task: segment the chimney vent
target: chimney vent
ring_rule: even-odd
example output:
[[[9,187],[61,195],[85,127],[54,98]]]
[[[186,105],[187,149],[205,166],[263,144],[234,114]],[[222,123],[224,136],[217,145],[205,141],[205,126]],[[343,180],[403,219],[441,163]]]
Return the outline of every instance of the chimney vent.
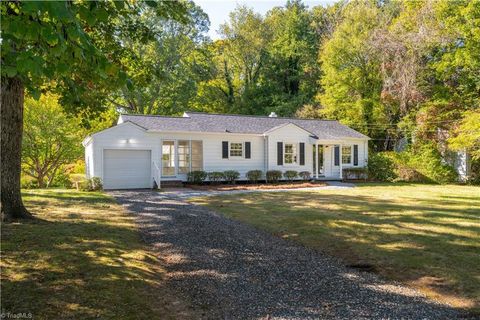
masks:
[[[277,114],[275,112],[271,112],[269,116],[270,117],[277,117]]]

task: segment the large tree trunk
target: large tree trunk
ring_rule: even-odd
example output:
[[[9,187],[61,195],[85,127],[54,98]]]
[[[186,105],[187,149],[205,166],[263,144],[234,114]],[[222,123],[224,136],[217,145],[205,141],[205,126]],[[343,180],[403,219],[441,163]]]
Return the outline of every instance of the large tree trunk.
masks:
[[[1,85],[1,150],[0,154],[1,172],[1,210],[2,220],[6,220],[32,218],[32,216],[25,208],[22,201],[20,189],[21,159],[21,147],[23,128],[24,87],[22,82],[18,77],[13,78],[3,77]]]

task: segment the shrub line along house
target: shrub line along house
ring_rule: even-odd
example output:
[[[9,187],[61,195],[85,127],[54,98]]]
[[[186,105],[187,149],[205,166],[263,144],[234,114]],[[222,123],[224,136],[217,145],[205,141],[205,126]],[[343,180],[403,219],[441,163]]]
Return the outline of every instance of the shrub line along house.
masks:
[[[87,177],[101,177],[105,189],[151,188],[165,181],[186,181],[188,172],[200,169],[207,172],[233,170],[240,172],[240,180],[245,180],[247,172],[251,170],[281,170],[309,171],[313,179],[324,180],[341,180],[344,168],[364,168],[368,158],[368,137],[334,120],[320,120],[277,117],[273,112],[270,116],[253,116],[186,112],[180,117],[133,115],[121,114],[117,125],[89,136],[84,141]]]

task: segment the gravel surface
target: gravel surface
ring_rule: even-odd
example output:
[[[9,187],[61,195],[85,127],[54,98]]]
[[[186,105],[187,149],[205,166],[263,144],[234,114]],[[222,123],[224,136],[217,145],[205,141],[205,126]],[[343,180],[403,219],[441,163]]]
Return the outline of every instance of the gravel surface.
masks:
[[[347,268],[337,260],[321,253],[273,236],[241,223],[225,218],[206,208],[186,203],[181,198],[149,190],[137,191],[110,191],[112,195],[131,212],[136,216],[142,235],[147,243],[153,245],[167,273],[167,282],[184,298],[192,302],[199,318],[219,319],[452,319],[460,315],[453,309],[425,299],[419,292],[390,281],[383,281],[376,275]]]

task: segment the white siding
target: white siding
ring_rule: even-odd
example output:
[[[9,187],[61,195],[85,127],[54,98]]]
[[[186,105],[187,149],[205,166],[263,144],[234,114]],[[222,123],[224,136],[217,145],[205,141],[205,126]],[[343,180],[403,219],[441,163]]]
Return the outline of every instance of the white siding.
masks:
[[[114,127],[95,134],[85,148],[86,161],[88,165],[87,176],[97,176],[104,180],[103,165],[104,149],[139,150],[151,150],[151,161],[155,161],[160,168],[161,164],[161,148],[162,140],[201,140],[203,144],[203,170],[208,172],[215,171],[236,170],[240,172],[241,179],[245,179],[246,172],[250,170],[279,170],[283,172],[287,170],[308,171],[313,175],[312,141],[308,132],[292,124],[281,127],[276,130],[269,132],[267,137],[259,135],[247,135],[227,133],[173,133],[147,132],[141,128],[129,122],[125,122]],[[326,145],[324,162],[326,178],[339,178],[339,166],[333,166],[334,143],[351,144],[358,144],[358,157],[359,163],[358,167],[364,167],[368,153],[366,140],[358,139],[348,139],[340,141],[318,141],[318,143]],[[222,159],[222,141],[235,142],[251,142],[251,159],[237,158]],[[284,143],[297,143],[297,164],[277,166],[277,143],[280,141]],[[305,165],[299,165],[299,142],[305,143]],[[178,175],[164,180],[185,180],[187,175]]]
[[[304,171],[312,172],[312,151],[312,145],[310,142],[309,133],[295,125],[290,124],[273,131],[268,134],[268,170],[279,170],[283,172],[287,170]],[[297,144],[297,164],[289,164],[277,165],[277,142],[282,142],[284,146],[287,143],[292,143]],[[299,143],[301,142],[305,143],[305,165],[299,165]]]

